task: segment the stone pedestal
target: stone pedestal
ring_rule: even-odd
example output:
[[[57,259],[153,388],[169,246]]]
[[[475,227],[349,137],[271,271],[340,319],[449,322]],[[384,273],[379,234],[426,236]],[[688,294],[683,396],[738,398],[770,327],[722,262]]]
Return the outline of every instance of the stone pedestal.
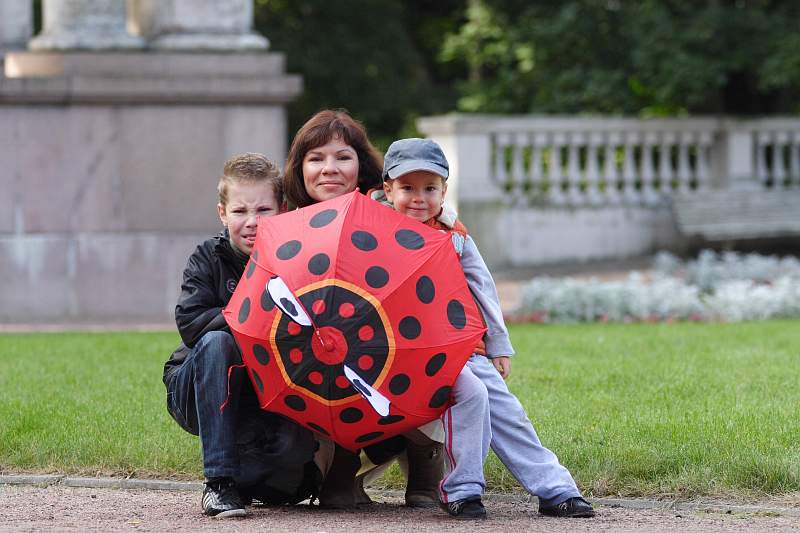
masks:
[[[7,51],[25,48],[32,33],[32,3],[28,1],[12,0],[0,0],[0,64],[2,64],[2,55]]]
[[[145,43],[141,37],[130,35],[127,31],[127,12],[126,3],[121,0],[43,0],[43,32],[28,43],[31,50],[85,50],[134,49],[144,47]]]
[[[216,184],[226,158],[245,151],[261,152],[282,165],[287,151],[286,106],[301,90],[300,76],[286,74],[282,54],[115,52],[23,52],[7,54],[5,78],[0,77],[0,199],[0,254],[0,275],[8,281],[0,294],[0,322],[55,322],[170,323],[187,257],[197,243],[222,229],[216,211]]]
[[[253,50],[265,50],[268,46],[268,40],[252,30],[253,16],[253,0],[217,0],[212,2],[192,0],[129,0],[131,13],[129,25],[133,32],[148,39],[152,48],[164,50],[232,50],[236,51]]]

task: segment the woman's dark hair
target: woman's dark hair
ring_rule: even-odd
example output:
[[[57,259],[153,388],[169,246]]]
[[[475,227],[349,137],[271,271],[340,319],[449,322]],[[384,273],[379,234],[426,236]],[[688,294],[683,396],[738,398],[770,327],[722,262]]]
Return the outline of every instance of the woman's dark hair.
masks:
[[[359,165],[358,188],[363,193],[382,185],[382,175],[383,159],[379,151],[370,143],[363,125],[354,119],[344,110],[324,110],[317,113],[302,126],[294,138],[289,151],[284,171],[285,194],[291,204],[297,207],[304,207],[317,203],[306,191],[302,172],[303,160],[308,151],[324,145],[334,138],[340,139],[356,151]]]

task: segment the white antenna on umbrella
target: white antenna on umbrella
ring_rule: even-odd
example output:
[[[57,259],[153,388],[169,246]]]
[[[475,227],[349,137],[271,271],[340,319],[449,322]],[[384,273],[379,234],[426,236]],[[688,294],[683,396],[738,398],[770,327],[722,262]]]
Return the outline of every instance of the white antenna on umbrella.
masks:
[[[377,413],[383,417],[388,416],[389,414],[390,401],[383,395],[363,380],[355,371],[345,364],[344,366],[344,373],[346,377],[357,391],[366,399]]]

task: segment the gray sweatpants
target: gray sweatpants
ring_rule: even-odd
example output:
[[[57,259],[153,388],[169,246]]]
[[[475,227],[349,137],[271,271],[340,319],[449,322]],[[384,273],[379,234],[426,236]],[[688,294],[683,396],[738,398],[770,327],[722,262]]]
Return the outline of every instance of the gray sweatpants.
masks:
[[[509,390],[506,384],[489,359],[480,355],[473,355],[456,381],[452,395],[453,404],[442,416],[445,433],[445,457],[449,472],[440,484],[442,502],[448,502],[482,494],[485,487],[483,468],[489,445],[510,472],[528,492],[538,497],[541,504],[556,505],[569,498],[582,496],[568,470],[560,464],[555,454],[542,445],[520,402]]]

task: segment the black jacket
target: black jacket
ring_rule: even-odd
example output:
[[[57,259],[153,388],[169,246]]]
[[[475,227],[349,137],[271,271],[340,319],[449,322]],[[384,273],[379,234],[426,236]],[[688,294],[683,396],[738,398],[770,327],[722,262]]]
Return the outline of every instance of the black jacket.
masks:
[[[165,364],[163,379],[166,384],[168,374],[183,363],[187,355],[205,333],[217,330],[229,331],[221,311],[229,301],[244,270],[249,257],[235,251],[230,243],[227,229],[218,235],[201,243],[189,258],[183,276],[181,291],[175,311],[175,316],[177,327],[183,341]]]

